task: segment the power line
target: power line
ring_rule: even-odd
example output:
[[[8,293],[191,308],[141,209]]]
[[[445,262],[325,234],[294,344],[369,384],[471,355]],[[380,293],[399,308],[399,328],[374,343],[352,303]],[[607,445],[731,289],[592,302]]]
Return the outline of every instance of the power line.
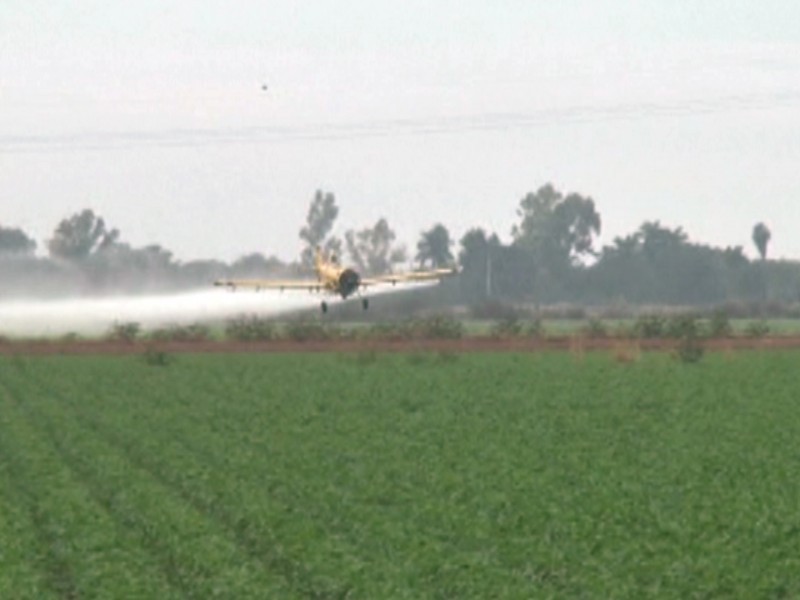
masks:
[[[116,131],[81,134],[0,136],[0,153],[11,154],[69,151],[86,151],[143,147],[195,147],[240,144],[263,144],[338,141],[409,136],[450,135],[480,132],[506,132],[555,124],[575,124],[648,119],[695,117],[730,112],[800,107],[800,92],[781,92],[764,95],[732,95],[723,97],[664,102],[620,103],[602,106],[575,106],[560,108],[545,108],[522,113],[481,113],[459,117],[443,117],[381,120],[362,123],[316,124],[307,126],[188,129],[166,129],[152,132]]]

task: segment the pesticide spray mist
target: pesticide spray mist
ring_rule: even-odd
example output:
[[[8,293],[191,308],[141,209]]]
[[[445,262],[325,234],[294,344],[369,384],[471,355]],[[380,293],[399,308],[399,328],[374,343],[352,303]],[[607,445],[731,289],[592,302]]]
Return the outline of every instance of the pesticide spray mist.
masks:
[[[275,317],[301,310],[319,308],[320,297],[303,293],[283,293],[279,291],[266,291],[258,292],[243,290],[234,292],[217,289],[167,295],[16,301],[0,303],[0,335],[15,337],[54,337],[72,333],[87,336],[104,334],[115,323],[137,322],[145,329],[153,329],[164,326],[220,321],[243,314],[265,317]],[[393,287],[371,292],[370,296],[392,293]]]
[[[302,295],[290,295],[277,292],[228,292],[221,290],[205,290],[170,295],[17,301],[0,304],[0,334],[15,337],[49,337],[74,333],[87,336],[103,334],[115,323],[138,322],[145,330],[170,325],[181,325],[222,320],[238,315],[247,314],[269,317],[318,306],[319,299]]]

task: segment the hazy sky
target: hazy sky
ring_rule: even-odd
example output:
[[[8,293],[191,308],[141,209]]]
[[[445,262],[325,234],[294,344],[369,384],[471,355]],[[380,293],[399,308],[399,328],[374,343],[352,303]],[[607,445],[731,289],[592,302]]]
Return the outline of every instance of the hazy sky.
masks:
[[[420,231],[441,220],[457,239],[470,227],[483,226],[508,239],[520,197],[547,182],[594,197],[603,219],[602,243],[632,231],[646,219],[686,228],[692,239],[722,245],[742,244],[752,257],[751,229],[761,219],[773,230],[772,256],[800,258],[800,5],[792,0],[403,1],[112,1],[4,0],[0,3],[0,225],[21,227],[43,244],[61,218],[90,206],[135,246],[160,242],[182,260],[213,257],[229,260],[254,250],[293,259],[300,251],[298,232],[316,188],[334,192],[341,210],[337,230],[365,227],[383,216],[413,251]]]

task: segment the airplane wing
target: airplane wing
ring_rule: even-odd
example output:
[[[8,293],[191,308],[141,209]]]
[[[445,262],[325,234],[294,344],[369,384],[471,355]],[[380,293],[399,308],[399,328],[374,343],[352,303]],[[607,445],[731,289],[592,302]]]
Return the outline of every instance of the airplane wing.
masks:
[[[360,282],[360,286],[367,287],[382,284],[390,284],[395,285],[399,283],[410,283],[441,280],[446,277],[456,275],[459,270],[452,268],[442,268],[426,271],[413,271],[401,273],[394,273],[370,277],[362,278]]]
[[[322,290],[324,286],[319,280],[283,280],[261,279],[222,279],[214,282],[215,286],[233,289],[240,288],[252,288],[258,291],[266,289],[291,290],[302,290],[310,292],[318,292]]]

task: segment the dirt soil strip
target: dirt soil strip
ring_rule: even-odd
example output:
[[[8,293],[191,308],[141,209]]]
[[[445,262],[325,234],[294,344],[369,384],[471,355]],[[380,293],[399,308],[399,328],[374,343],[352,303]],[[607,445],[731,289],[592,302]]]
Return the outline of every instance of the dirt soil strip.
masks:
[[[150,349],[172,353],[269,353],[342,352],[346,353],[371,352],[478,352],[603,351],[624,351],[634,349],[649,351],[666,351],[675,349],[676,340],[646,340],[611,338],[584,338],[573,336],[541,339],[466,338],[454,340],[342,340],[304,341],[280,340],[261,342],[212,341],[172,342],[131,342],[103,340],[85,341],[33,341],[0,343],[0,355],[121,355],[142,354]],[[747,338],[741,337],[700,341],[708,351],[765,350],[800,349],[800,336],[772,336],[761,338]]]

